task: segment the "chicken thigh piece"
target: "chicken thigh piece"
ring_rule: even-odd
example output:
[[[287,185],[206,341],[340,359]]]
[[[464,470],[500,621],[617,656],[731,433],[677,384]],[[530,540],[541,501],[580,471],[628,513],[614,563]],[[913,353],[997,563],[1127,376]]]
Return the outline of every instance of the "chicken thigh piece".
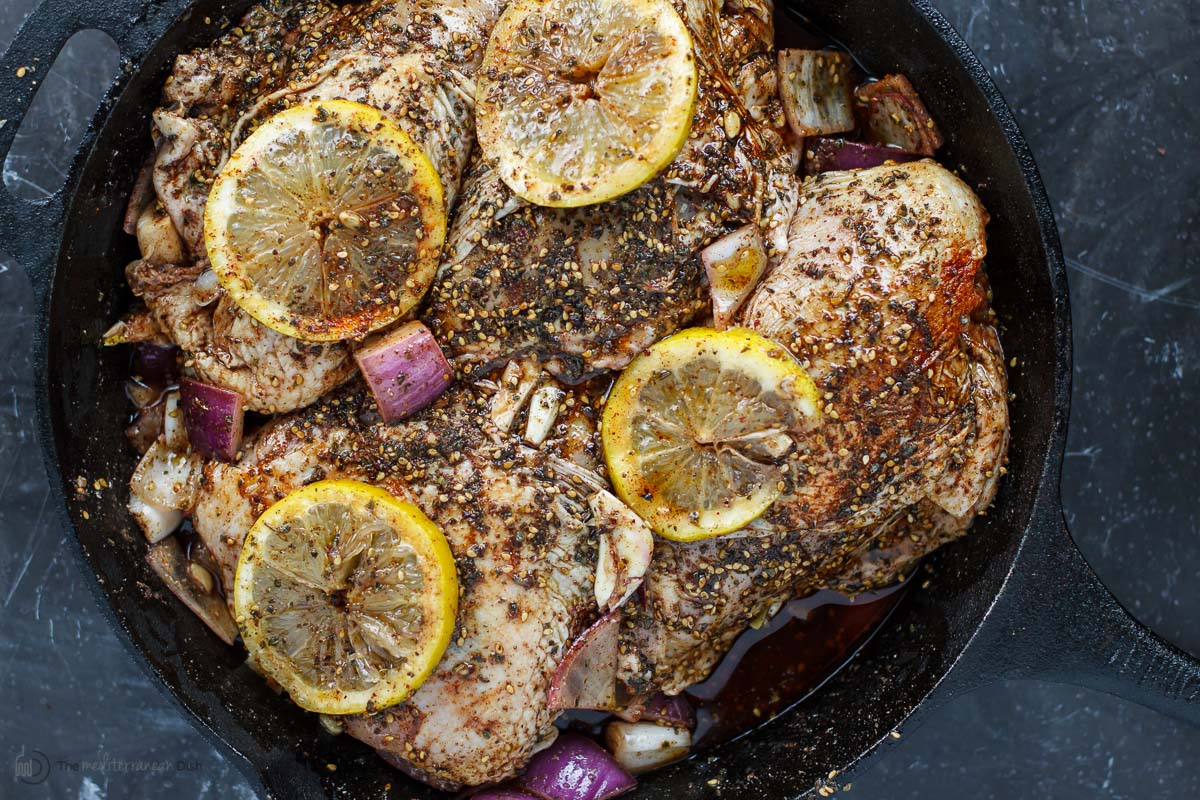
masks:
[[[562,380],[573,383],[609,369],[619,369],[657,340],[681,328],[708,307],[700,250],[724,231],[757,222],[772,253],[783,253],[787,221],[795,207],[798,150],[787,131],[776,87],[771,3],[767,0],[733,3],[698,0],[676,4],[692,35],[699,73],[697,108],[691,134],[676,160],[659,176],[627,195],[599,205],[562,209],[538,207],[517,198],[502,181],[495,166],[480,156],[473,165],[448,238],[447,251],[423,316],[463,373],[482,372],[513,358],[532,356],[540,359]]]
[[[742,631],[774,614],[788,599],[828,586],[852,593],[887,585],[910,571],[920,557],[966,532],[974,517],[992,502],[1005,457],[1009,430],[1004,364],[983,273],[986,213],[972,191],[953,174],[931,161],[824,174],[805,183],[783,261],[757,288],[740,316],[743,324],[785,345],[812,376],[824,400],[817,423],[793,434],[796,446],[784,464],[784,492],[765,515],[742,532],[693,543],[657,542],[641,605],[630,606],[623,680],[638,693],[660,689],[672,694],[705,677]]]
[[[193,524],[221,567],[224,584],[230,587],[245,533],[264,510],[292,490],[321,479],[354,478],[378,485],[421,508],[444,532],[456,559],[461,595],[455,636],[432,675],[404,702],[376,714],[344,719],[348,733],[374,746],[391,763],[433,785],[448,788],[499,781],[516,774],[536,751],[551,744],[557,733],[545,700],[549,683],[566,647],[595,614],[592,586],[597,547],[588,526],[586,491],[576,476],[596,469],[593,414],[581,395],[568,395],[551,436],[537,449],[524,443],[520,435],[502,434],[489,417],[489,390],[458,385],[416,416],[398,424],[383,424],[368,393],[355,382],[306,410],[276,419],[244,447],[245,455],[236,463],[207,462],[191,510]]]
[[[296,340],[262,326],[228,298],[207,270],[202,221],[210,185],[229,154],[257,125],[285,107],[312,100],[345,99],[373,105],[391,116],[428,156],[441,178],[448,208],[454,203],[474,140],[474,72],[481,61],[485,40],[499,13],[499,0],[375,0],[341,5],[320,0],[268,0],[250,10],[239,24],[209,46],[179,56],[164,88],[162,105],[153,113],[153,133],[157,148],[152,173],[153,194],[141,213],[148,220],[140,240],[175,238],[173,246],[157,246],[130,269],[132,290],[147,303],[167,337],[182,347],[200,379],[239,392],[250,409],[275,414],[307,405],[354,373],[348,345],[341,343],[312,344]]]

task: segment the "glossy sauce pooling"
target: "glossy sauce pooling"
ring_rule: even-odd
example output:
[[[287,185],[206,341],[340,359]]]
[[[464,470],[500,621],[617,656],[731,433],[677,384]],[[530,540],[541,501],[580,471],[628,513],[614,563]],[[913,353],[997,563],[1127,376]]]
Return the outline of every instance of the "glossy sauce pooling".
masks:
[[[702,750],[739,737],[804,699],[848,662],[900,602],[906,583],[883,590],[864,594],[853,600],[832,591],[822,591],[790,603],[761,629],[745,631],[707,679],[687,689],[687,694],[698,714],[693,748]],[[830,40],[778,6],[775,18],[777,47],[818,49],[831,45]],[[864,70],[858,77],[871,80]]]
[[[707,748],[737,738],[805,698],[842,667],[866,641],[902,599],[904,584],[877,592],[863,594],[853,601],[832,591],[822,591],[804,599],[792,601],[763,628],[742,634],[708,679],[689,688],[686,693],[697,711],[697,728],[694,735],[694,747]]]

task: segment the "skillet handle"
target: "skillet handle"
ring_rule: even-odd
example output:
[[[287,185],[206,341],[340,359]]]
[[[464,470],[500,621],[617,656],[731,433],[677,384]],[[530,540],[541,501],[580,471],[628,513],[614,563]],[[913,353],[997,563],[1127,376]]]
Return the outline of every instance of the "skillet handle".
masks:
[[[973,676],[967,679],[977,685],[994,680],[1013,678],[1036,678],[1104,691],[1200,727],[1200,661],[1169,643],[1136,620],[1105,587],[1082,556],[1060,514],[1056,511],[1047,535],[1033,536],[1019,555],[1008,584],[965,657],[974,661],[951,674]]]
[[[0,128],[0,160],[6,160],[19,128],[42,81],[60,50],[77,28],[61,16],[55,2],[44,2],[34,10],[18,32],[14,41],[0,59],[0,119],[5,121]],[[24,266],[37,290],[41,294],[49,278],[47,272],[60,236],[64,207],[62,186],[45,199],[34,201],[17,198],[0,184],[0,241],[5,249]]]
[[[61,49],[74,34],[84,29],[98,29],[108,34],[119,46],[123,64],[138,63],[156,38],[187,4],[188,0],[167,0],[149,5],[143,0],[43,0],[22,25],[9,48],[0,57],[0,164],[7,159],[17,133],[42,82]],[[61,240],[68,189],[61,185],[47,198],[34,201],[16,198],[0,182],[0,247],[16,259],[26,270],[39,297],[45,296],[53,275],[53,265]],[[92,134],[90,130],[83,140],[80,153],[90,149]],[[153,16],[146,16],[149,8],[154,8]],[[117,81],[128,76],[127,69]]]

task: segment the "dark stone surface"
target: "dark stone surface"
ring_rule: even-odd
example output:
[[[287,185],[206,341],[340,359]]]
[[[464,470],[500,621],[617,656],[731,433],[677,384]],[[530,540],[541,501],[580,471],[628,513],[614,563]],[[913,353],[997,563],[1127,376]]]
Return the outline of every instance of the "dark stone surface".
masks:
[[[1194,235],[1200,210],[1200,5],[1193,0],[1033,2],[1029,0],[941,0],[940,6],[987,65],[1014,108],[1037,157],[1057,212],[1070,273],[1075,332],[1076,369],[1070,442],[1063,483],[1064,504],[1078,542],[1107,585],[1146,623],[1192,653],[1200,652],[1200,538],[1196,537],[1200,462],[1200,260]],[[5,556],[0,562],[0,764],[0,796],[74,798],[231,798],[253,796],[235,767],[205,741],[143,675],[104,622],[83,583],[63,532],[51,521],[32,417],[31,292],[15,263],[0,255],[0,532]],[[850,798],[1136,798],[1142,800],[1200,797],[1200,731],[1108,696],[1051,684],[1024,682],[990,686],[947,706],[853,781]],[[58,186],[73,128],[89,117],[117,61],[100,35],[84,34],[67,47],[62,73],[49,76],[45,122],[20,138],[4,180],[23,196],[36,197]],[[5,46],[35,0],[0,2],[0,48]],[[16,768],[48,769],[48,779],[33,786],[17,781]]]

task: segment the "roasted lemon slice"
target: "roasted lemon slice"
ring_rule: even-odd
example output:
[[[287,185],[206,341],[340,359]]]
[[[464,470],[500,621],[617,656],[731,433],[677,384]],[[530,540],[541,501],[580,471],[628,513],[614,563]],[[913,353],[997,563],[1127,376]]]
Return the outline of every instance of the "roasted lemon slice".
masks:
[[[444,653],[455,623],[458,589],[454,559],[442,533],[419,509],[375,487],[352,480],[317,482],[292,493],[269,508],[252,527],[245,541],[235,576],[234,614],[246,646],[260,670],[280,684],[300,707],[327,714],[350,714],[384,708],[400,702],[424,681]]]
[[[808,418],[817,415],[817,387],[785,348],[747,329],[714,330],[693,327],[658,343],[624,369],[611,390],[602,418],[603,447],[611,479],[619,497],[662,536],[683,542],[737,531],[761,515],[779,494],[780,463],[794,447],[793,437]]]
[[[395,320],[418,302],[432,282],[446,229],[442,182],[427,157],[393,121],[371,106],[340,100],[325,100],[298,105],[271,117],[238,146],[213,183],[206,206],[204,230],[207,253],[219,281],[237,303],[262,324],[290,336],[311,341],[329,341],[362,336]]]
[[[516,0],[504,11],[488,43],[476,91],[478,138],[485,157],[496,160],[500,176],[516,194],[535,204],[547,206],[579,206],[606,201],[639,187],[672,161],[688,137],[694,113],[698,79],[691,39],[685,24],[668,0]]]

